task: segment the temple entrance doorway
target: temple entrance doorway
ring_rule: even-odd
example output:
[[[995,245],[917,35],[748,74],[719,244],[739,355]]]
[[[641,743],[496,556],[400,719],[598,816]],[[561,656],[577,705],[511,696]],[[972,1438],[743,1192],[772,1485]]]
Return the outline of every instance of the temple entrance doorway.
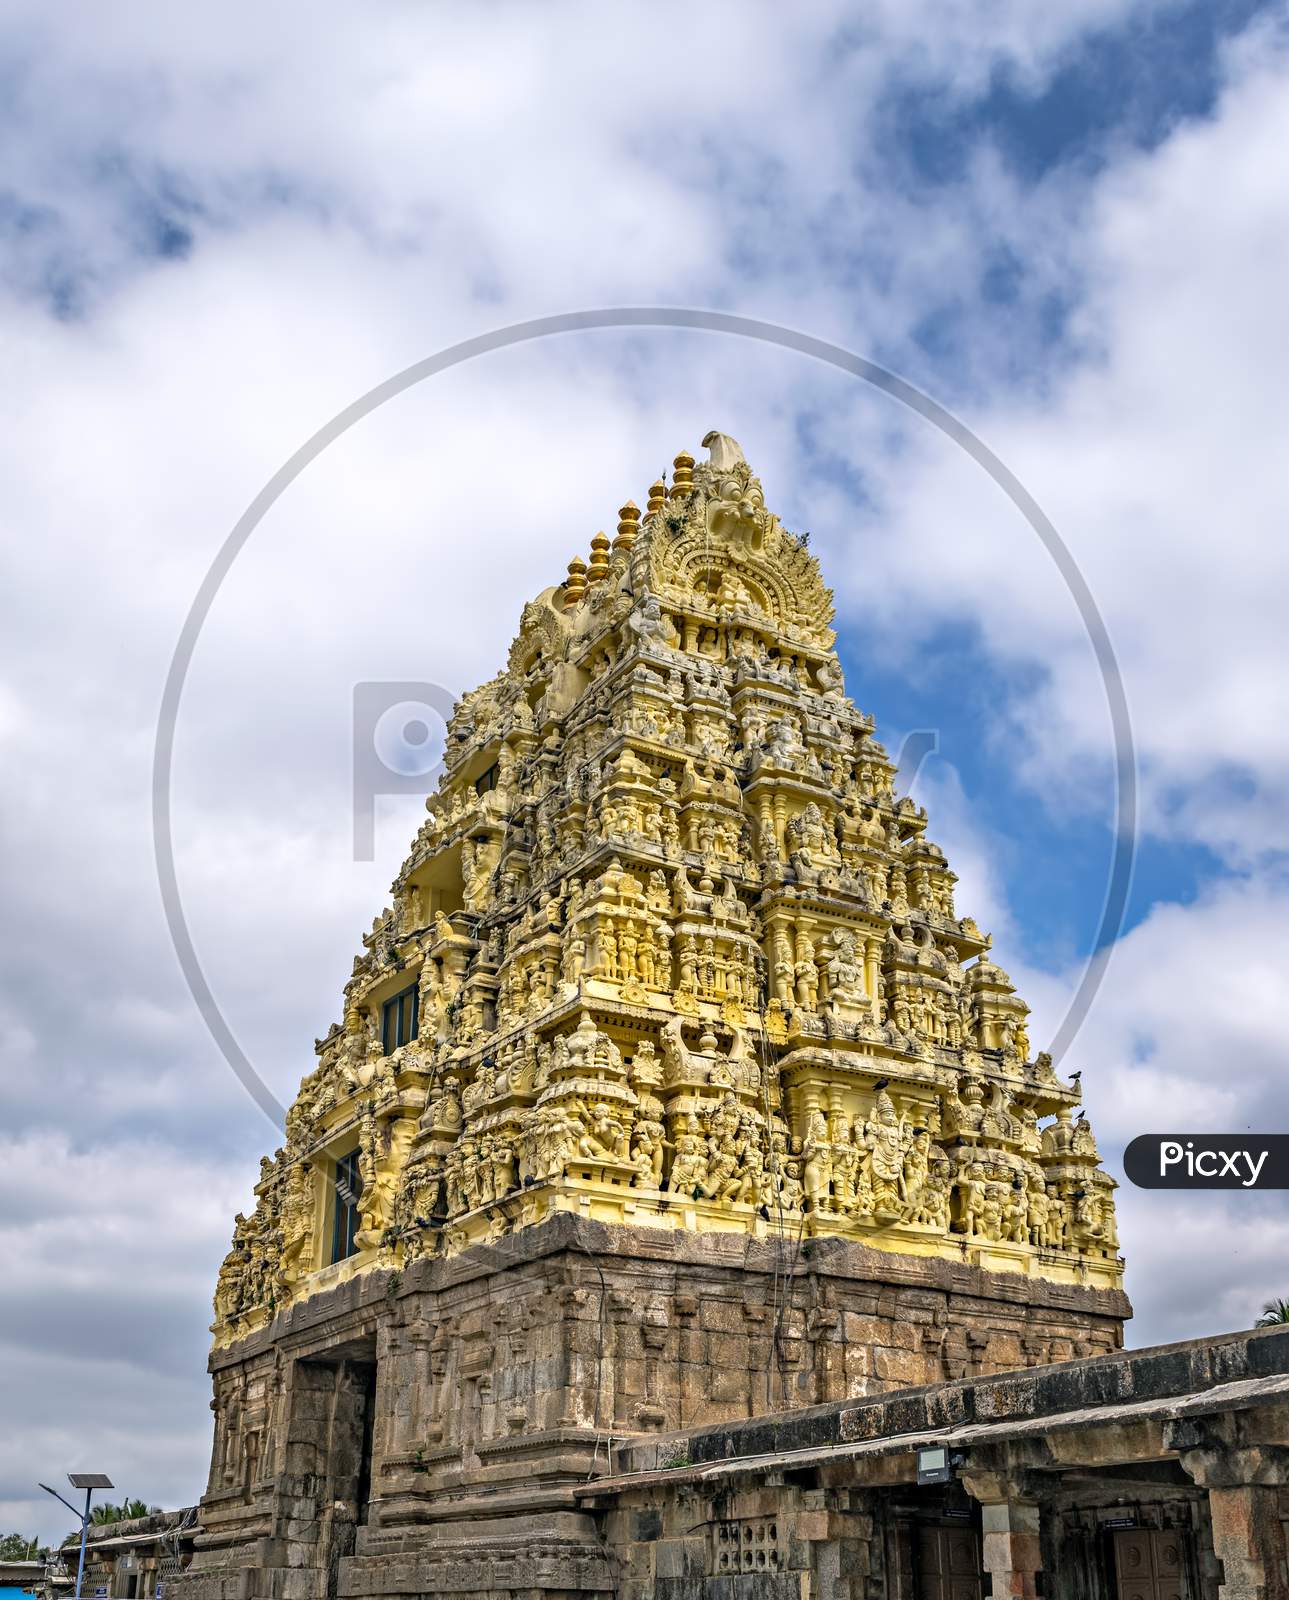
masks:
[[[284,1490],[293,1503],[293,1523],[299,1531],[288,1552],[288,1566],[314,1570],[313,1593],[322,1598],[336,1595],[340,1561],[354,1553],[357,1529],[367,1521],[370,1500],[377,1369],[372,1348],[357,1342],[342,1353],[295,1362]]]
[[[1116,1531],[1112,1536],[1117,1600],[1188,1600],[1191,1592],[1186,1577],[1188,1564],[1185,1532],[1175,1529],[1133,1529]]]
[[[917,1525],[915,1537],[915,1593],[918,1600],[981,1600],[984,1592],[980,1539],[976,1528],[962,1523],[940,1524],[922,1522]]]

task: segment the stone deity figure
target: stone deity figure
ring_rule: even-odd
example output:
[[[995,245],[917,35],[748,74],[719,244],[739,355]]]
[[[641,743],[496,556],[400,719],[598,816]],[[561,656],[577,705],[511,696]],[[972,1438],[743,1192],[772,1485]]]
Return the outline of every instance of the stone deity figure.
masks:
[[[855,935],[847,931],[841,931],[835,937],[833,950],[826,961],[830,1004],[835,1008],[855,1010],[862,1006],[866,999],[863,978],[863,969],[857,954]]]
[[[874,1112],[865,1125],[864,1136],[870,1155],[870,1166],[873,1188],[874,1213],[878,1220],[893,1220],[899,1216],[903,1203],[904,1159],[908,1141],[905,1117],[897,1116],[893,1103],[884,1089],[879,1092]]]
[[[935,1156],[930,1165],[917,1206],[910,1220],[947,1231],[949,1223],[950,1189],[950,1176],[948,1159],[937,1146]]]
[[[301,1273],[308,1270],[308,1247],[312,1239],[314,1196],[313,1173],[308,1162],[296,1161],[290,1168],[283,1201],[282,1224],[283,1241],[279,1269],[284,1282],[289,1285],[297,1280]]]
[[[822,1110],[814,1109],[809,1114],[803,1147],[805,1195],[813,1212],[827,1207],[832,1176],[831,1148],[827,1120]]]
[[[1027,1185],[1027,1229],[1028,1241],[1036,1247],[1046,1247],[1050,1208],[1045,1184],[1040,1173],[1030,1173]]]
[[[804,747],[795,719],[783,715],[773,725],[770,742],[770,748],[773,759],[781,766],[791,767],[798,763],[804,754]]]
[[[1010,1242],[1027,1243],[1029,1227],[1029,1211],[1025,1185],[1018,1179],[1010,1190],[1005,1193],[1002,1210],[1002,1237]]]
[[[739,1173],[741,1152],[737,1143],[731,1135],[718,1140],[709,1140],[709,1157],[706,1178],[700,1186],[701,1193],[706,1197],[722,1202],[732,1199],[737,1192],[741,1181]]]
[[[805,1010],[812,1011],[816,1009],[818,993],[818,973],[815,946],[808,932],[800,930],[797,935],[795,973],[797,1003]]]
[[[1096,1157],[1098,1152],[1090,1124],[1085,1114],[1081,1111],[1075,1123],[1071,1143],[1072,1152],[1077,1155]]]
[[[773,962],[775,997],[785,1006],[791,1005],[794,1000],[795,967],[791,943],[786,933],[781,928],[775,933],[773,949]]]
[[[960,1225],[963,1232],[969,1235],[984,1231],[984,1219],[986,1195],[985,1171],[983,1165],[977,1161],[960,1170],[958,1184],[961,1206]]]
[[[854,1208],[856,1180],[860,1163],[860,1152],[852,1141],[850,1125],[843,1118],[834,1132],[831,1143],[832,1189],[833,1207],[838,1213],[847,1214]]]
[[[903,1189],[904,1209],[907,1217],[915,1216],[920,1210],[923,1192],[930,1172],[930,1140],[928,1132],[924,1127],[913,1131],[904,1159]]]
[[[995,1183],[985,1184],[978,1219],[978,1230],[988,1241],[998,1241],[1002,1236],[1002,1217],[1001,1186]]]
[[[598,1102],[587,1111],[581,1107],[584,1130],[578,1142],[578,1153],[589,1159],[617,1159],[625,1154],[626,1131],[614,1115],[611,1106],[605,1102]]]
[[[492,1186],[494,1196],[498,1199],[504,1198],[514,1185],[515,1178],[516,1152],[514,1143],[511,1137],[504,1133],[499,1135],[493,1140],[492,1157]]]
[[[638,1183],[657,1188],[661,1187],[664,1156],[665,1149],[669,1146],[662,1121],[646,1117],[638,1117],[633,1128],[631,1160],[636,1169]]]
[[[679,977],[678,986],[679,992],[692,995],[697,993],[698,983],[698,951],[696,941],[692,935],[685,935],[681,943],[679,954]]]
[[[646,593],[637,607],[626,619],[624,626],[633,634],[641,647],[660,644],[665,644],[668,630],[660,602],[656,596]]]
[[[786,1213],[797,1213],[801,1211],[804,1196],[804,1192],[800,1174],[800,1165],[795,1159],[783,1162],[779,1180],[777,1204]]]
[[[691,1114],[687,1117],[684,1129],[675,1136],[675,1154],[667,1186],[667,1192],[694,1195],[707,1180],[707,1155],[706,1142],[699,1133],[697,1119]]]

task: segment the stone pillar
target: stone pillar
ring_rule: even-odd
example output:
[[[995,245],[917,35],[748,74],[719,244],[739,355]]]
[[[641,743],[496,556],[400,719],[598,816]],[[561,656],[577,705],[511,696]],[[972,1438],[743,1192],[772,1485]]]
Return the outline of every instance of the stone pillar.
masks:
[[[1040,1507],[1034,1500],[1024,1498],[1018,1486],[1002,1474],[989,1472],[967,1473],[961,1478],[967,1491],[982,1506],[983,1566],[990,1579],[992,1600],[1015,1597],[1019,1600],[1035,1600],[1039,1593],[1038,1579],[1041,1573],[1040,1531]]]
[[[1289,1449],[1272,1445],[1238,1443],[1234,1420],[1221,1419],[1226,1428],[1181,1420],[1165,1430],[1165,1444],[1178,1449],[1183,1467],[1193,1480],[1207,1490],[1214,1552],[1223,1572],[1218,1591],[1221,1600],[1289,1600],[1289,1540],[1282,1501],[1282,1486],[1289,1485]]]
[[[1286,1552],[1285,1527],[1281,1518],[1279,1489],[1268,1485],[1242,1484],[1224,1488],[1210,1487],[1208,1493],[1215,1556],[1222,1564],[1223,1580],[1218,1590],[1221,1600],[1289,1600],[1289,1587],[1285,1573]]]
[[[873,1024],[880,1026],[882,1022],[878,1000],[878,980],[882,947],[881,942],[876,937],[864,940],[865,983]]]

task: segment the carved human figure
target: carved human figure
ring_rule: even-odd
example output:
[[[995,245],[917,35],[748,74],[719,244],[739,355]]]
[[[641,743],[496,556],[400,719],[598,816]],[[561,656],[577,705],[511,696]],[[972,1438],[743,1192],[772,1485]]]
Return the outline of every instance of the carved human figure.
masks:
[[[608,979],[615,979],[619,976],[618,947],[617,939],[612,925],[605,925],[599,935],[599,974]]]
[[[795,996],[795,966],[792,946],[786,932],[781,928],[775,932],[773,948],[773,964],[775,996],[785,1006],[792,1004]]]
[[[1027,1195],[1023,1182],[1017,1179],[1009,1190],[1004,1190],[1001,1221],[1002,1237],[1010,1242],[1024,1243],[1028,1240],[1029,1216]]]
[[[687,1117],[683,1131],[677,1133],[675,1139],[675,1153],[667,1185],[668,1192],[691,1195],[697,1192],[707,1178],[707,1152],[706,1141],[699,1132],[697,1120],[692,1114]]]
[[[282,1207],[282,1242],[279,1270],[283,1283],[289,1286],[295,1282],[303,1272],[309,1270],[308,1248],[312,1241],[314,1200],[313,1168],[306,1161],[295,1161],[289,1169]]]
[[[753,1206],[760,1206],[766,1193],[766,1166],[764,1154],[757,1139],[749,1136],[742,1141],[738,1186],[734,1194],[735,1201]]]
[[[704,1179],[699,1185],[700,1191],[705,1197],[724,1202],[733,1198],[739,1187],[740,1150],[733,1136],[728,1135],[718,1139],[709,1137],[707,1169]]]
[[[481,1205],[489,1205],[497,1198],[494,1186],[495,1177],[494,1164],[494,1139],[486,1134],[477,1141],[474,1172],[477,1203]]]
[[[1027,1204],[1028,1242],[1038,1247],[1046,1247],[1048,1240],[1048,1230],[1050,1207],[1045,1184],[1040,1173],[1031,1173],[1027,1185]]]
[[[691,995],[696,994],[698,990],[698,948],[694,936],[686,934],[682,939],[678,954],[679,971],[678,988],[681,993]]]
[[[804,746],[795,720],[784,714],[773,724],[770,740],[770,753],[778,765],[792,767],[799,761],[804,752]]]
[[[863,968],[858,955],[855,935],[847,930],[840,930],[835,936],[832,950],[826,961],[830,1004],[856,1009],[866,1001]]]
[[[843,1214],[849,1213],[854,1206],[856,1180],[860,1163],[860,1154],[852,1140],[851,1128],[843,1118],[833,1132],[831,1142],[831,1183],[833,1210]]]
[[[865,1125],[865,1141],[870,1153],[870,1168],[872,1181],[874,1215],[880,1220],[891,1220],[899,1215],[903,1199],[904,1157],[908,1142],[907,1117],[897,1115],[893,1102],[883,1088],[878,1094],[873,1113]]]
[[[990,1241],[999,1241],[1002,1236],[1002,1187],[996,1183],[989,1183],[984,1186],[984,1193],[981,1201],[977,1224],[977,1231]]]
[[[832,1175],[831,1150],[827,1118],[821,1110],[813,1109],[808,1116],[802,1151],[803,1159],[804,1190],[811,1212],[827,1208]]]
[[[575,991],[578,987],[585,967],[586,951],[586,939],[580,931],[575,930],[570,934],[565,943],[561,960],[561,980],[568,990]]]
[[[493,1140],[492,1153],[492,1194],[497,1199],[503,1199],[514,1186],[515,1176],[516,1152],[512,1139],[504,1134],[500,1134]]]
[[[919,1212],[922,1200],[922,1194],[928,1178],[930,1167],[930,1141],[928,1129],[919,1128],[912,1131],[903,1160],[902,1194],[905,1217],[911,1217]]]
[[[812,1012],[816,1009],[818,993],[818,974],[815,945],[808,931],[801,929],[797,935],[796,943],[795,978],[797,1003],[804,1009]]]
[[[636,960],[638,941],[633,926],[629,923],[624,923],[619,933],[617,957],[618,965],[618,976],[628,982],[636,976]]]
[[[637,1182],[657,1188],[661,1187],[665,1149],[669,1146],[662,1121],[649,1117],[637,1117],[632,1132],[631,1160],[637,1171]]]
[[[958,1185],[960,1201],[960,1230],[969,1235],[983,1231],[983,1219],[985,1210],[986,1192],[985,1170],[981,1162],[973,1162],[959,1170]]]
[[[572,1115],[581,1119],[583,1130],[577,1144],[578,1153],[589,1159],[617,1159],[625,1154],[627,1132],[608,1103],[601,1101],[588,1108],[583,1101],[576,1101],[570,1109]]]

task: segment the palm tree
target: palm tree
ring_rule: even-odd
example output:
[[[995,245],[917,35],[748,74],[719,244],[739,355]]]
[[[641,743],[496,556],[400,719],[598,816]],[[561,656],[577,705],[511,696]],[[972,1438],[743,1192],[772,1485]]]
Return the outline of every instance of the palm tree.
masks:
[[[1257,1320],[1255,1326],[1259,1328],[1267,1328],[1280,1325],[1289,1324],[1289,1299],[1280,1298],[1269,1301],[1265,1304],[1262,1313]]]
[[[118,1505],[107,1501],[93,1508],[91,1519],[92,1525],[101,1526],[158,1512],[161,1508],[157,1506],[150,1506],[141,1499],[128,1498]]]

